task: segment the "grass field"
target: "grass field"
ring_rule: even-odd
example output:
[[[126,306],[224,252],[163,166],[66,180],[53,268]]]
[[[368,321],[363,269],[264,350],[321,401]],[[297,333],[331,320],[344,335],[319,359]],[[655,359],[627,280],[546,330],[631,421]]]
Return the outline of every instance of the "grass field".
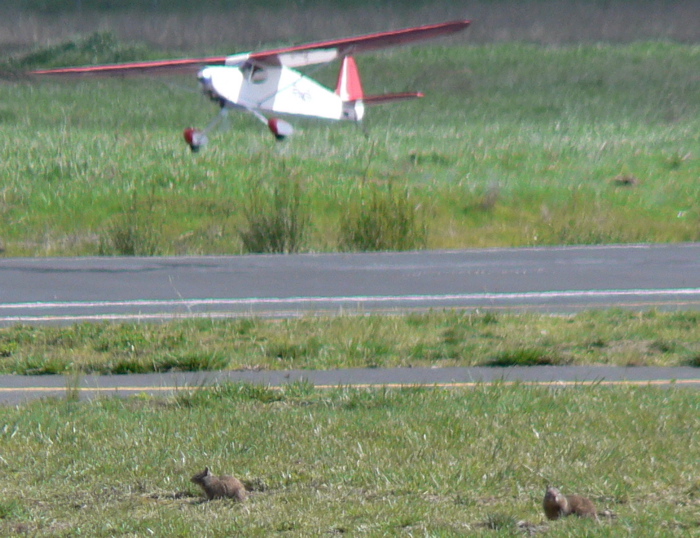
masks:
[[[571,45],[556,47],[511,43],[484,45],[436,45],[391,51],[359,58],[367,92],[422,90],[428,95],[424,100],[369,110],[369,139],[353,125],[297,120],[298,135],[280,145],[254,119],[234,114],[231,131],[214,134],[211,147],[193,157],[180,137],[183,126],[205,124],[217,111],[198,94],[192,80],[120,80],[30,84],[10,81],[0,85],[0,178],[0,235],[7,255],[182,254],[239,253],[253,249],[242,241],[257,211],[280,212],[279,196],[294,196],[295,204],[282,203],[302,223],[295,249],[303,251],[361,250],[368,247],[348,241],[368,217],[357,210],[390,213],[389,223],[403,222],[412,240],[380,241],[378,248],[447,248],[591,243],[696,241],[700,238],[700,124],[700,78],[696,75],[700,49],[694,45],[643,43],[627,45]],[[76,43],[71,52],[52,47],[15,65],[127,59],[157,54],[102,34]],[[322,82],[334,85],[334,68],[317,73]],[[375,198],[394,200],[368,210]],[[257,210],[250,200],[263,200]]]
[[[312,317],[279,321],[262,319],[181,321],[164,324],[78,324],[71,327],[34,327],[22,326],[0,329],[0,373],[32,374],[131,373],[228,369],[317,369],[383,367],[509,366],[590,364],[624,366],[700,366],[700,315],[696,313],[637,313],[619,310],[609,310],[559,317],[530,314],[515,314],[440,312],[399,316],[341,316],[329,318]]]
[[[0,464],[3,474],[0,505],[0,533],[39,536],[441,536],[506,536],[534,534],[546,536],[692,536],[699,529],[700,484],[698,480],[700,405],[695,390],[581,388],[560,390],[519,387],[482,387],[466,391],[415,389],[360,391],[342,387],[326,392],[298,383],[281,392],[245,385],[225,385],[214,391],[183,392],[171,400],[100,400],[90,403],[44,401],[17,408],[0,407]],[[564,492],[585,495],[616,516],[596,522],[571,518],[548,523],[540,508],[546,484],[558,484]],[[202,503],[200,491],[187,479],[207,465],[216,473],[236,474],[253,493],[242,506],[225,500]]]

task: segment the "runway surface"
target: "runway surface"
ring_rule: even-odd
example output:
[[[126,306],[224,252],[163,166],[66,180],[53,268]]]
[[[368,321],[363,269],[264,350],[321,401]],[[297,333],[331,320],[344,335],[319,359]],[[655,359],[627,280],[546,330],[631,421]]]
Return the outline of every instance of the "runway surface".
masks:
[[[395,253],[321,254],[167,258],[66,258],[0,259],[0,326],[21,323],[65,323],[106,320],[161,320],[197,317],[233,317],[250,315],[276,317],[318,314],[385,312],[450,308],[533,310],[562,313],[615,306],[627,308],[700,309],[700,243],[689,244],[497,249]]]
[[[15,405],[39,398],[64,398],[75,393],[83,400],[104,397],[123,397],[141,393],[162,396],[174,395],[179,391],[189,391],[226,382],[243,382],[275,387],[302,381],[310,383],[319,389],[351,386],[360,388],[379,387],[425,386],[450,389],[471,388],[482,385],[515,383],[563,388],[570,388],[593,385],[610,386],[635,386],[678,387],[700,389],[700,369],[688,367],[663,368],[659,367],[550,366],[496,368],[488,367],[443,368],[388,368],[324,370],[194,372],[99,376],[84,376],[76,378],[53,375],[35,376],[0,376],[0,404]]]

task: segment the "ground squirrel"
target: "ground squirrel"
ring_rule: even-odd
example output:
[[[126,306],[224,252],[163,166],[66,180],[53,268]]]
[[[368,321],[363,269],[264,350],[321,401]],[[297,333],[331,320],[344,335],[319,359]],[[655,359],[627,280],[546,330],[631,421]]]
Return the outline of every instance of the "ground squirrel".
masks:
[[[577,495],[563,495],[557,488],[549,486],[546,491],[543,502],[543,506],[545,514],[548,519],[553,520],[575,514],[580,517],[588,517],[597,518],[597,514],[595,506],[588,498]]]
[[[234,477],[224,475],[217,477],[212,474],[207,466],[203,471],[195,475],[191,479],[192,482],[200,486],[204,491],[208,500],[223,498],[233,498],[240,502],[246,499],[246,491],[244,486],[239,480]]]

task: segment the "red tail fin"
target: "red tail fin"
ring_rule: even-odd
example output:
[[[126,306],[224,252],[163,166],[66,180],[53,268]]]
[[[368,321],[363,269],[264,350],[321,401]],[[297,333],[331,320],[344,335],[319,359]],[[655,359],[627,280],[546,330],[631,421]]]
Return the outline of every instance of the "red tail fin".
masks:
[[[337,84],[336,94],[340,96],[343,101],[358,101],[364,98],[364,94],[358,69],[355,61],[352,56],[346,56],[342,62]]]

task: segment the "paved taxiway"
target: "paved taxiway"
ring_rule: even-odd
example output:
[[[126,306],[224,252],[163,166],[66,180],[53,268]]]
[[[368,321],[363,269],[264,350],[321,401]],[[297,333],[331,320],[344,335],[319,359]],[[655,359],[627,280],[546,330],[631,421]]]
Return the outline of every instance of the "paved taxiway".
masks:
[[[81,399],[116,396],[121,397],[142,393],[165,396],[227,382],[243,382],[277,387],[296,382],[308,382],[321,389],[341,386],[378,387],[423,386],[449,388],[469,388],[486,384],[511,384],[516,383],[564,388],[592,385],[611,386],[644,386],[700,388],[700,369],[688,367],[665,368],[661,367],[551,366],[533,366],[535,367],[397,368],[345,369],[321,371],[306,370],[274,371],[180,372],[175,373],[68,377],[54,375],[36,376],[0,376],[0,404],[18,404],[38,398],[51,397],[64,398],[77,393]]]

